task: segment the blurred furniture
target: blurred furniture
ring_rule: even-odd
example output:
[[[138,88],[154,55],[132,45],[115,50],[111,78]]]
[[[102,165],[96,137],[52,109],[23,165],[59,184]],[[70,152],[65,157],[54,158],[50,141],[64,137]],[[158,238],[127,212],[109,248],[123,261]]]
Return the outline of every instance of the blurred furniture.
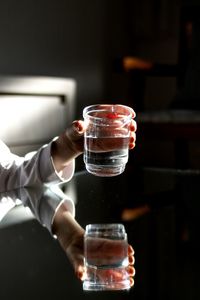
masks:
[[[168,110],[164,111],[140,112],[137,117],[138,128],[137,133],[137,141],[136,154],[133,153],[135,163],[139,163],[150,166],[167,167],[183,169],[200,169],[200,111],[174,110]]]
[[[194,31],[197,30],[196,25],[199,24],[200,6],[188,6],[182,6],[180,12],[179,44],[177,64],[166,64],[158,63],[132,56],[125,56],[114,61],[114,70],[122,75],[129,76],[129,87],[128,85],[129,95],[128,104],[135,108],[137,115],[138,128],[137,137],[137,146],[135,162],[142,161],[146,164],[157,164],[163,166],[181,168],[200,168],[199,158],[200,156],[200,147],[199,143],[200,131],[200,98],[197,97],[194,90],[195,97],[189,94],[184,96],[184,89],[182,95],[183,97],[177,101],[178,96],[171,100],[171,105],[164,110],[159,110],[155,111],[153,107],[149,112],[145,107],[144,97],[147,77],[151,76],[162,77],[175,77],[177,84],[177,91],[185,88],[185,79],[188,68],[191,70],[191,55],[193,59],[192,64],[197,55],[196,51],[197,44],[193,44],[200,41],[193,40]],[[172,148],[173,153],[171,158],[169,154]],[[140,158],[143,154],[147,159]],[[154,151],[155,155],[151,155]],[[148,147],[150,143],[152,146]],[[159,163],[159,157],[161,158]]]
[[[114,71],[122,75],[128,76],[128,102],[131,103],[137,112],[144,111],[145,109],[145,99],[146,81],[148,77],[169,77],[173,76],[176,77],[178,72],[178,65],[160,64],[136,57],[132,56],[126,56],[121,58],[117,58],[114,62]]]
[[[146,81],[148,77],[161,77],[166,78],[171,77],[175,77],[177,85],[177,91],[183,88],[185,84],[185,80],[186,72],[190,66],[189,66],[198,49],[197,43],[199,43],[198,39],[200,38],[197,32],[200,28],[199,23],[200,5],[194,6],[190,5],[184,6],[182,5],[180,9],[179,22],[179,34],[178,47],[177,64],[159,63],[155,61],[151,61],[146,59],[142,57],[138,57],[133,55],[129,55],[118,58],[115,58],[113,66],[114,72],[121,74],[123,76],[128,74],[129,80],[129,101],[132,101],[133,106],[135,107],[136,111],[144,111],[145,107],[144,98],[146,86]],[[185,107],[178,107],[179,109]],[[191,107],[192,110],[195,107]]]

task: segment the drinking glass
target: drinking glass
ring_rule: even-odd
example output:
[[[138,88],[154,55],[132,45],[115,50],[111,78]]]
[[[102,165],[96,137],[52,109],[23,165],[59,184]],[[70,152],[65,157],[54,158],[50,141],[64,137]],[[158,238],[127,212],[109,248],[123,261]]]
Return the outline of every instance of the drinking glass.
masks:
[[[129,150],[130,128],[130,123],[133,116],[133,109],[127,106],[115,104],[98,104],[96,105],[91,105],[84,108],[83,113],[83,117],[87,125],[87,128],[84,135],[84,163],[88,172],[95,175],[107,177],[119,175],[125,170],[126,163],[128,162]]]

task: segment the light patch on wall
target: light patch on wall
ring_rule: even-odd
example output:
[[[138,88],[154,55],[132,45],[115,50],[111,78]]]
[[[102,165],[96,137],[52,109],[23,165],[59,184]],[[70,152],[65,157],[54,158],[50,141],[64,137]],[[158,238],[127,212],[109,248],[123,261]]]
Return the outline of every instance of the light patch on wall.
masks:
[[[0,77],[0,139],[10,146],[18,147],[29,144],[42,144],[52,138],[65,129],[68,124],[72,121],[74,117],[76,90],[76,84],[75,80],[66,78],[21,76],[17,76],[7,77]]]
[[[61,103],[60,98],[56,97],[42,96],[0,96],[0,117],[0,131],[1,139],[9,143],[17,143],[30,142],[38,140],[38,141],[52,137],[58,132],[55,131],[63,129],[66,117],[65,113],[65,109]]]

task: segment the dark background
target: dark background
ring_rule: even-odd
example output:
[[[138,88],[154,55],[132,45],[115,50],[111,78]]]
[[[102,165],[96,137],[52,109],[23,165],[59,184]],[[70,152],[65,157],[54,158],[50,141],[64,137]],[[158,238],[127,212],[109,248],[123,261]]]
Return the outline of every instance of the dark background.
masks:
[[[1,0],[0,5],[0,75],[39,75],[74,78],[78,83],[77,106],[77,116],[80,116],[83,106],[95,102],[121,102],[126,103],[127,93],[127,78],[113,72],[112,64],[115,59],[127,55],[135,55],[142,58],[163,63],[176,63],[177,59],[179,26],[179,11],[180,5],[179,1],[167,0],[136,1],[126,0],[88,0],[84,1],[78,0],[43,0],[39,1],[29,0]],[[174,95],[176,85],[174,78],[148,78],[145,104],[147,108],[166,108]]]
[[[25,75],[61,77],[75,79],[77,83],[76,108],[76,118],[82,117],[82,110],[85,105],[100,102],[118,102],[133,106],[129,75],[115,72],[112,62],[126,55],[131,55],[161,64],[176,64],[179,58],[180,26],[180,9],[185,1],[169,0],[19,0],[0,0],[0,75]],[[135,198],[131,193],[138,190],[143,192],[143,180],[150,190],[155,184],[155,190],[147,193],[147,201],[156,194],[158,201],[167,201],[165,209],[159,207],[152,210],[150,215],[146,215],[128,224],[129,235],[137,251],[137,267],[136,288],[128,294],[109,294],[110,299],[126,299],[130,298],[141,299],[184,299],[197,300],[199,293],[199,261],[197,264],[198,252],[198,222],[199,176],[195,181],[190,177],[189,186],[187,176],[181,183],[181,187],[171,193],[170,178],[166,172],[164,178],[158,172],[157,176],[138,179],[137,184],[130,176],[127,184],[122,174],[120,183],[110,180],[103,186],[98,178],[82,177],[83,182],[77,184],[78,206],[78,220],[84,225],[101,217],[107,220],[119,220],[117,215],[121,208],[134,203]],[[0,234],[1,276],[0,299],[72,299],[95,299],[93,294],[83,294],[81,283],[75,279],[71,266],[58,244],[36,220],[2,228]],[[177,91],[177,81],[175,76],[146,76],[144,95],[144,111],[168,109]],[[165,145],[158,149],[156,140],[147,154],[146,147],[143,152],[151,166],[171,167],[170,145]],[[176,240],[176,218],[180,218],[182,224],[189,213],[189,224],[192,228],[192,239],[185,243],[184,239]],[[128,203],[121,203],[122,183],[128,186],[125,198]],[[141,152],[137,150],[130,156],[129,165],[134,167],[134,153],[141,157]],[[109,194],[116,186],[121,191],[116,199]],[[176,197],[178,205],[167,204],[170,197]],[[196,157],[199,162],[199,152],[195,143]],[[94,295],[99,299],[106,298],[101,295]],[[133,176],[138,177],[137,169]],[[159,151],[153,155],[155,148]],[[89,197],[85,192],[89,190]],[[187,205],[181,206],[184,201]],[[86,203],[82,200],[86,197]]]

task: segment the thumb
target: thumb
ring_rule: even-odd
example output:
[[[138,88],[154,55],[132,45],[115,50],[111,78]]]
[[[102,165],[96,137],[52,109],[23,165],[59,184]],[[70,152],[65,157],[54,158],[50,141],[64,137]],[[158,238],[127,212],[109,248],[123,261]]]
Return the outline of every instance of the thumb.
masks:
[[[66,134],[69,139],[73,141],[75,141],[79,139],[84,134],[86,127],[83,121],[81,120],[76,120],[74,121],[73,121],[71,126],[66,130]]]
[[[72,126],[74,130],[75,131],[79,134],[81,134],[81,136],[84,132],[86,128],[84,121],[80,120],[75,120],[74,122],[73,120]]]
[[[85,279],[86,273],[85,267],[82,265],[78,265],[75,272],[78,279],[80,279],[82,281]]]

